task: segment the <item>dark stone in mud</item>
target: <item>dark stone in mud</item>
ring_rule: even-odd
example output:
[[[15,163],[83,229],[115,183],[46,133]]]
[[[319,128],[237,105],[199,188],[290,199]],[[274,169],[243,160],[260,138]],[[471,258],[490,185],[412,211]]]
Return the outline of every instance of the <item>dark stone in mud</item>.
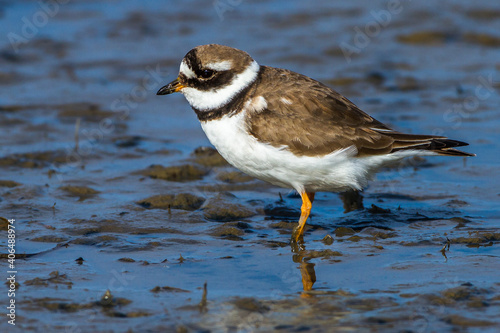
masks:
[[[401,194],[389,193],[378,193],[376,194],[370,195],[371,198],[378,199],[377,201],[380,202],[384,202],[386,198],[387,199],[392,200],[401,201],[405,200],[406,201],[415,201],[416,199],[410,196],[405,195]]]
[[[207,170],[195,166],[190,164],[184,164],[186,165],[164,167],[160,165],[153,165],[146,169],[140,172],[141,173],[154,179],[161,179],[171,181],[186,181],[197,180],[201,179],[208,173]]]
[[[125,313],[124,316],[120,315],[119,317],[133,318],[144,317],[151,316],[152,314],[148,312],[142,311],[130,311],[132,312]]]
[[[54,271],[49,274],[49,278],[35,278],[31,280],[24,281],[24,285],[45,286],[49,286],[49,284],[60,284],[67,285],[70,289],[73,284],[69,279],[66,274],[61,274],[60,275],[58,271]]]
[[[194,150],[192,154],[194,162],[204,166],[211,167],[219,167],[228,165],[227,161],[220,155],[216,149],[209,147],[199,147]]]
[[[171,208],[191,211],[199,209],[204,203],[205,199],[188,193],[180,193],[176,195],[156,195],[138,202],[138,204],[146,208],[150,208],[167,209]]]
[[[78,244],[86,244],[91,245],[102,242],[114,242],[118,240],[114,235],[103,235],[97,236],[97,234],[109,233],[116,234],[141,234],[162,233],[175,234],[180,232],[175,229],[161,225],[157,226],[152,226],[146,223],[143,227],[137,225],[136,220],[132,221],[117,220],[111,219],[94,220],[92,219],[71,219],[67,221],[72,225],[70,227],[66,227],[60,230],[70,235],[85,236],[71,241],[71,243]],[[147,246],[155,246],[155,243],[162,244],[157,242],[150,242]],[[97,237],[87,237],[95,235]]]
[[[472,221],[468,219],[460,217],[452,217],[454,218],[450,218],[449,220],[457,223],[458,224],[454,227],[457,229],[466,227],[468,223],[471,223]]]
[[[166,286],[160,287],[161,286],[157,286],[150,290],[150,291],[154,293],[163,292],[183,293],[190,293],[190,291],[178,288]]]
[[[366,81],[378,86],[382,85],[386,80],[386,76],[381,72],[377,71],[372,71],[366,75]]]
[[[284,201],[280,201],[275,203],[269,204],[264,207],[264,214],[273,218],[274,219],[278,219],[282,218],[286,219],[289,218],[298,219],[300,216],[300,208],[291,207],[287,206]]]
[[[327,234],[322,240],[322,242],[326,245],[332,245],[334,241],[333,237],[332,236]]]
[[[4,50],[0,52],[0,59],[4,60],[5,61],[18,64],[23,62],[24,58],[24,57],[19,54],[16,53],[8,50]],[[0,18],[3,18],[3,12],[0,12]],[[0,109],[1,111],[1,107]]]
[[[38,242],[60,243],[68,241],[68,239],[66,238],[54,235],[44,235],[46,236],[41,236],[30,239],[31,241]]]
[[[222,172],[217,175],[217,179],[226,183],[234,184],[235,183],[243,183],[248,182],[254,180],[254,178],[243,173],[238,171],[229,171],[227,172]]]
[[[304,255],[304,257],[310,259],[315,258],[328,259],[332,257],[337,257],[342,256],[342,252],[334,251],[330,249],[325,249],[323,250],[316,250],[306,251]]]
[[[373,227],[368,227],[363,229],[361,233],[370,235],[372,237],[366,237],[366,239],[376,240],[379,239],[384,239],[396,237],[399,235],[395,232],[392,232],[385,230]]]
[[[265,240],[260,242],[266,247],[274,249],[279,248],[289,248],[290,246],[290,242],[274,241],[275,240],[269,241],[265,241]]]
[[[65,104],[58,106],[59,112],[58,117],[66,120],[72,122],[77,118],[81,118],[83,121],[92,122],[99,122],[106,118],[111,118],[116,117],[116,113],[111,111],[107,111],[101,110],[99,105],[87,103],[74,103],[72,104]]]
[[[422,89],[423,85],[419,83],[419,82],[416,78],[412,77],[400,77],[396,79],[396,83],[395,87],[390,87],[389,90],[406,91],[414,91]]]
[[[51,311],[66,312],[70,313],[78,311],[82,309],[89,308],[82,304],[65,302],[61,302],[59,298],[52,298],[47,297],[43,298],[37,299],[31,301],[30,303],[44,309]]]
[[[243,240],[242,235],[244,235],[244,232],[234,227],[228,227],[217,228],[212,232],[211,233],[212,236],[216,236],[225,238],[230,240],[234,240],[238,241]]]
[[[496,242],[500,241],[500,233],[497,233],[489,231],[476,231],[472,233],[471,232],[470,237],[463,237],[453,238],[452,241],[453,244],[459,243],[460,244],[465,244],[470,247],[476,247],[483,246],[491,242]]]
[[[115,298],[110,291],[111,290],[106,290],[106,292],[102,295],[101,300],[95,303],[102,306],[123,306],[131,303],[133,302],[129,300],[124,298]]]
[[[15,289],[17,290],[19,289],[21,285],[20,283],[16,281],[17,282],[14,282]],[[7,281],[6,280],[5,284],[7,287],[7,289],[10,289],[11,283],[8,278]]]
[[[21,184],[14,181],[8,180],[0,180],[0,187],[6,187],[11,188],[16,187],[21,185]]]
[[[131,258],[125,257],[121,258],[119,258],[118,261],[123,262],[131,263],[135,262],[135,260]]]
[[[457,287],[447,289],[441,292],[441,295],[429,294],[421,296],[426,300],[424,301],[437,305],[451,307],[460,308],[464,305],[470,308],[480,308],[489,306],[487,300],[487,296],[492,293],[490,290],[478,288],[469,283],[467,283]]]
[[[479,327],[492,326],[496,325],[496,323],[484,320],[480,320],[468,318],[464,317],[460,315],[450,315],[444,319],[445,322],[449,324],[454,326],[471,327]]]
[[[449,200],[445,205],[450,207],[454,207],[454,208],[466,206],[468,205],[468,202],[462,200],[456,199],[451,199],[453,200]]]
[[[142,140],[142,137],[138,136],[123,136],[121,137],[117,137],[112,140],[114,144],[118,147],[122,148],[126,148],[135,147],[139,145],[141,140]]]
[[[462,34],[434,31],[421,31],[405,35],[401,35],[397,38],[399,42],[410,44],[433,45],[441,44],[455,40],[463,41],[471,44],[489,47],[500,47],[500,37],[485,33],[469,32]]]
[[[442,293],[444,297],[458,301],[468,300],[473,294],[478,293],[478,290],[475,290],[467,286],[458,286],[460,287],[451,288],[444,291]]]
[[[351,299],[346,302],[347,307],[353,309],[364,311],[370,311],[382,308],[390,307],[394,307],[398,305],[392,298],[359,298]]]
[[[16,198],[21,201],[24,201],[24,204],[26,204],[26,200],[39,200],[43,197],[47,195],[47,191],[48,185],[43,186],[41,185],[26,185],[28,186],[17,187],[9,191],[4,194],[6,198]],[[52,205],[48,207],[53,207],[53,203]],[[2,200],[0,197],[0,203]]]
[[[7,112],[14,112],[24,110],[31,108],[29,105],[29,107],[24,105],[1,105],[0,107],[0,111]]]
[[[270,222],[269,227],[272,228],[280,229],[291,230],[297,226],[297,223],[295,222],[279,221],[281,222],[271,223]]]
[[[14,154],[1,158],[0,159],[0,167],[6,167],[11,166],[23,168],[40,168],[54,164],[64,164],[72,161],[71,160],[66,152],[60,151],[46,151],[44,152],[36,152],[20,154]]]
[[[358,242],[363,239],[359,236],[355,235],[352,236],[348,238],[347,237],[347,241],[356,242]]]
[[[117,237],[109,235],[100,235],[102,236],[92,237],[87,237],[77,238],[73,240],[70,242],[71,244],[82,245],[96,245],[98,244],[102,245],[105,243],[115,242],[119,240]],[[89,229],[85,229],[86,232]],[[100,231],[95,231],[98,232]]]
[[[204,218],[211,220],[224,222],[237,220],[247,218],[255,215],[255,212],[244,206],[240,204],[230,202],[230,200],[235,200],[236,197],[230,194],[225,194],[221,193],[215,197],[208,199],[202,208],[204,213]]]
[[[32,304],[51,311],[66,312],[75,312],[80,310],[100,308],[103,314],[109,317],[120,317],[127,318],[148,316],[152,315],[143,311],[134,311],[126,313],[118,312],[113,310],[114,307],[120,307],[125,306],[131,303],[130,300],[123,298],[114,298],[108,290],[105,295],[101,299],[101,301],[88,303],[77,303],[61,302],[61,298],[51,298],[47,297],[43,298],[35,299],[30,302]]]
[[[461,217],[454,217],[449,219],[451,221],[459,223],[457,224],[462,224],[464,225],[468,223],[469,223],[473,222],[469,219]]]
[[[499,47],[500,45],[500,38],[489,34],[483,33],[466,33],[463,37],[466,42],[477,45],[489,47]]]
[[[255,213],[243,206],[234,204],[224,205],[213,206],[211,205],[204,210],[204,217],[210,220],[223,222],[237,220],[247,218],[255,215]]]
[[[265,313],[269,311],[270,309],[268,306],[257,300],[253,298],[247,297],[249,298],[241,298],[234,301],[234,304],[238,309],[247,311],[252,312]]]
[[[411,44],[434,45],[438,44],[442,44],[454,38],[452,34],[446,32],[434,31],[421,31],[403,35],[397,36],[397,40],[402,43]]]
[[[242,222],[229,222],[224,224],[213,229],[210,233],[210,235],[218,237],[224,237],[228,239],[235,240],[242,240],[241,236],[242,236],[246,233],[251,232],[249,224]]]
[[[60,189],[64,191],[69,195],[67,196],[75,197],[79,197],[79,201],[83,201],[84,200],[92,197],[96,195],[100,192],[89,187],[83,186],[73,186],[69,185],[67,186],[63,186],[58,189]]]
[[[391,213],[390,209],[385,209],[377,206],[373,204],[372,204],[370,208],[368,210],[369,213],[376,214],[386,214]]]
[[[334,232],[336,237],[341,237],[353,235],[357,232],[354,229],[346,227],[338,227]]]

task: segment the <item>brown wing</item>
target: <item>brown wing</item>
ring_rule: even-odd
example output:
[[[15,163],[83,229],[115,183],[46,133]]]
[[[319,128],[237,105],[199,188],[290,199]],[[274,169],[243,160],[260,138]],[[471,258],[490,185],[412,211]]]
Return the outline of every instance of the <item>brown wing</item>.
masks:
[[[338,93],[324,85],[308,77],[286,70],[262,66],[258,84],[253,96],[263,96],[268,104],[266,108],[249,113],[248,124],[249,132],[259,140],[270,144],[276,147],[285,147],[295,154],[303,156],[314,156],[326,154],[355,145],[359,157],[363,156],[385,154],[404,149],[422,149],[431,150],[444,155],[451,155],[472,156],[452,148],[468,144],[462,142],[436,136],[403,134],[392,130],[383,124],[362,111],[350,101]]]

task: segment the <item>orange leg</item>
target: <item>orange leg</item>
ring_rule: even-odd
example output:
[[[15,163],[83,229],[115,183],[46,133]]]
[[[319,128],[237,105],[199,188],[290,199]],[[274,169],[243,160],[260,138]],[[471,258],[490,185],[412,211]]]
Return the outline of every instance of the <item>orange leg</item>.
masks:
[[[313,192],[310,193],[305,192],[301,193],[300,192],[302,199],[301,214],[298,226],[294,230],[292,236],[292,241],[298,242],[303,236],[304,228],[312,207],[312,202],[314,201],[315,193]]]

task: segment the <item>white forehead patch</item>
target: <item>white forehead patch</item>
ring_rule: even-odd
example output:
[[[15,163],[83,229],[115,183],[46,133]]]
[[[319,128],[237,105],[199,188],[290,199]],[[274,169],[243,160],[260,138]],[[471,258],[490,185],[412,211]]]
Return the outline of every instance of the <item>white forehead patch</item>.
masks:
[[[213,89],[205,91],[190,87],[186,87],[181,90],[181,92],[186,98],[192,107],[199,110],[213,110],[221,107],[227,104],[239,92],[256,80],[260,67],[256,61],[253,61],[242,73],[235,75],[232,81],[228,85],[221,87],[216,87]]]
[[[232,62],[228,60],[226,60],[224,61],[206,64],[205,67],[216,71],[226,71],[231,69],[232,67]]]
[[[188,66],[184,60],[181,63],[179,72],[185,75],[186,77],[191,79],[196,77],[196,76],[192,69]]]

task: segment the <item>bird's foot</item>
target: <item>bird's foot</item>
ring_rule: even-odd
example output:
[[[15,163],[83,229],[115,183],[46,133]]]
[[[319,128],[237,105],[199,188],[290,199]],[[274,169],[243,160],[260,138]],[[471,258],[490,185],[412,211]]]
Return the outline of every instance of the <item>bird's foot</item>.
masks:
[[[299,252],[304,250],[305,249],[303,235],[299,227],[297,226],[293,230],[290,242],[292,253],[299,253]]]

